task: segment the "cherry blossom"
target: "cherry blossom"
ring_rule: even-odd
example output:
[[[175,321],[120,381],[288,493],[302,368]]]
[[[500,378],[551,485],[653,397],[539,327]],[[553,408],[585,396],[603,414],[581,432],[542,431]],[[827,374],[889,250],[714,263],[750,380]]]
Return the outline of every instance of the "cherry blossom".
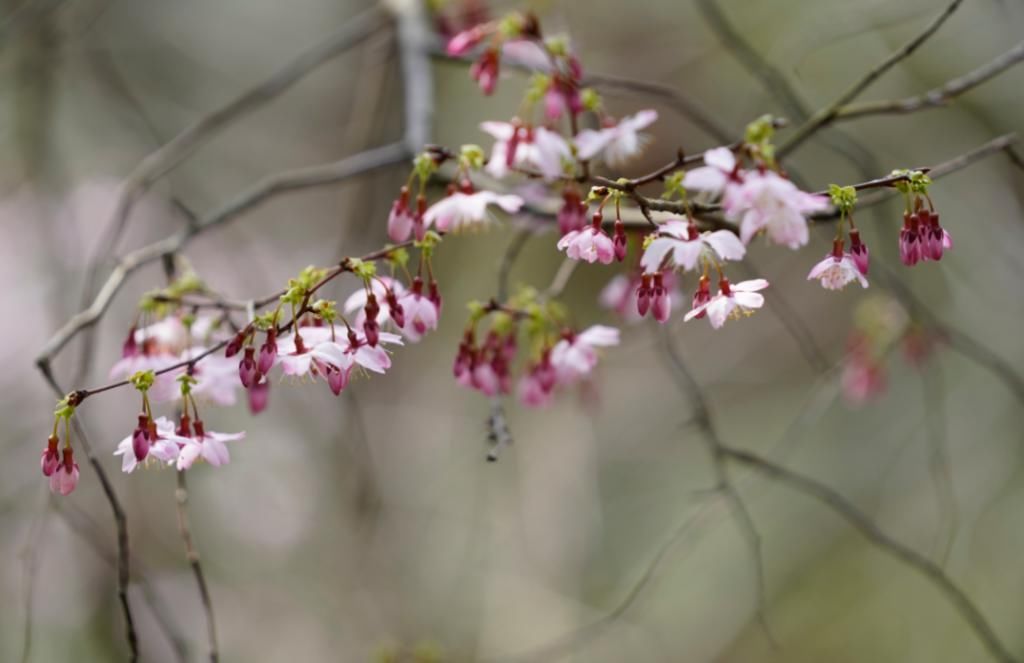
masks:
[[[746,250],[744,245],[732,232],[725,230],[701,233],[692,222],[680,219],[672,219],[660,225],[658,229],[658,235],[648,246],[641,259],[641,265],[644,271],[653,272],[660,270],[664,259],[670,256],[675,266],[690,271],[696,267],[700,258],[706,251],[710,251],[712,256],[722,260],[739,260],[743,258]]]
[[[740,222],[740,238],[746,245],[761,229],[765,230],[769,239],[774,243],[797,249],[807,243],[809,233],[805,215],[826,209],[829,205],[825,197],[806,193],[800,190],[789,180],[771,171],[752,171],[745,174],[741,183],[731,189],[731,193],[723,198],[723,207],[728,217]]]
[[[456,192],[439,201],[426,210],[424,219],[426,228],[433,225],[441,232],[456,231],[483,224],[487,221],[486,212],[487,205],[496,205],[508,213],[518,212],[524,202],[522,198],[513,194],[501,195],[487,190],[473,193]]]
[[[706,191],[714,195],[722,194],[730,183],[736,183],[740,182],[738,164],[732,149],[725,147],[719,147],[705,151],[703,160],[705,165],[686,172],[682,181],[682,186],[688,190]]]
[[[616,257],[615,245],[611,237],[606,234],[601,227],[602,219],[600,212],[596,212],[593,217],[592,226],[581,230],[569,232],[560,239],[556,245],[559,251],[564,250],[569,258],[593,263],[598,261],[604,264],[610,264]]]
[[[684,317],[684,321],[706,316],[713,328],[718,329],[730,318],[737,318],[741,315],[749,315],[763,306],[764,298],[758,291],[762,290],[769,285],[768,281],[761,279],[748,280],[733,285],[723,276],[719,283],[719,292],[707,301],[692,309]]]
[[[542,355],[540,360],[532,364],[519,380],[517,387],[517,395],[522,404],[529,407],[544,407],[551,402],[554,390],[558,382],[557,372],[550,362],[550,350],[546,350]]]
[[[551,365],[561,383],[570,383],[592,372],[598,362],[597,348],[619,345],[619,329],[601,325],[594,325],[578,334],[568,333],[551,348],[550,359]]]
[[[400,192],[399,198],[394,201],[388,218],[387,229],[389,238],[394,242],[403,242],[409,239],[412,232],[415,219],[413,214],[408,206],[408,202],[409,194],[408,187],[403,186]]]
[[[362,328],[366,319],[366,308],[370,292],[373,293],[376,299],[384,302],[379,305],[375,319],[378,324],[383,325],[389,319],[394,320],[397,313],[392,311],[392,304],[402,299],[406,292],[405,287],[401,281],[387,276],[380,276],[373,279],[370,283],[369,293],[365,287],[359,289],[347,298],[343,305],[344,312],[349,315],[355,314],[354,326]],[[387,296],[389,292],[393,293],[392,297]]]
[[[496,87],[499,73],[500,61],[498,51],[493,48],[485,50],[478,60],[473,63],[470,69],[471,78],[476,81],[482,91],[485,95],[489,95],[493,93]]]
[[[122,472],[129,473],[152,458],[164,463],[172,463],[178,455],[179,447],[172,439],[175,433],[175,425],[165,417],[160,417],[152,421],[146,414],[139,414],[138,425],[131,435],[124,438],[113,452],[115,456],[122,456]]]
[[[651,139],[639,131],[647,127],[657,120],[658,114],[653,110],[643,110],[632,116],[624,117],[616,123],[598,130],[584,129],[575,137],[579,159],[589,160],[603,153],[603,158],[611,167],[621,165],[640,152]]]
[[[58,465],[49,476],[49,487],[52,493],[66,496],[73,492],[77,485],[79,480],[80,472],[78,464],[73,460],[73,450],[69,447],[65,447],[62,451],[62,459]]]
[[[412,289],[403,296],[401,302],[405,312],[405,323],[402,327],[402,332],[405,337],[412,342],[418,342],[426,332],[437,328],[439,313],[437,305],[428,297],[423,294],[423,281],[419,276],[413,280]]]
[[[855,228],[850,230],[850,239],[851,243],[850,254],[857,268],[862,275],[866,276],[869,268],[869,251],[866,245],[861,242],[859,231]]]
[[[818,279],[823,287],[830,290],[841,290],[856,278],[864,289],[868,287],[868,282],[851,254],[844,251],[844,243],[840,238],[834,241],[834,250],[813,267],[809,273],[807,279]]]
[[[573,187],[567,187],[563,192],[563,206],[558,210],[557,218],[560,234],[564,236],[570,232],[582,230],[587,225],[587,206],[582,200],[577,190]]]
[[[180,429],[170,439],[181,447],[178,453],[176,466],[179,471],[189,469],[197,459],[201,458],[211,465],[216,467],[226,464],[230,461],[230,455],[226,442],[230,442],[244,439],[245,432],[232,433],[206,432],[202,421],[197,420],[192,423],[192,433],[187,430],[188,420],[184,420]]]

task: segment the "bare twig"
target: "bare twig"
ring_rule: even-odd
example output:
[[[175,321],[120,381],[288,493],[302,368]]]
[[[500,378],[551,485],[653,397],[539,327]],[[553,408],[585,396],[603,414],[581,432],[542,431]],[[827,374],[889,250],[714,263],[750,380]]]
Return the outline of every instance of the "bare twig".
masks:
[[[942,568],[946,567],[958,530],[958,508],[949,455],[946,425],[945,405],[942,401],[945,396],[943,372],[938,357],[934,357],[925,374],[925,367],[921,367],[920,379],[924,404],[925,422],[925,432],[929,454],[929,468],[937,499],[937,512],[939,525],[936,537],[937,541],[937,562]]]
[[[934,586],[943,593],[952,606],[967,623],[995,660],[1010,663],[1017,661],[1007,648],[979,609],[961,588],[934,562],[884,533],[854,505],[836,491],[825,484],[787,469],[749,451],[723,446],[722,452],[729,460],[753,469],[766,477],[777,481],[786,487],[816,499],[840,516],[876,547],[899,560],[919,573]]]
[[[891,68],[912,54],[939,29],[942,25],[956,10],[963,0],[953,0],[950,4],[919,34],[891,54],[883,61],[868,71],[830,104],[817,111],[792,134],[778,149],[778,155],[782,158],[819,130],[833,121],[840,112],[840,108],[854,99]]]
[[[771,645],[777,647],[778,643],[767,620],[767,597],[761,537],[754,521],[740,494],[731,480],[723,451],[724,445],[719,435],[703,392],[673,343],[669,327],[662,327],[664,349],[668,358],[673,377],[679,388],[691,398],[694,409],[694,422],[702,431],[702,437],[712,461],[716,478],[716,489],[726,495],[740,532],[747,542],[751,553],[756,579],[756,615],[759,623]]]
[[[186,470],[181,470],[176,473],[177,477],[177,487],[175,493],[177,520],[180,534],[184,544],[186,556],[194,575],[199,591],[207,626],[209,657],[211,663],[216,663],[219,659],[219,652],[214,613],[212,601],[201,563],[199,554],[195,549],[189,525],[187,510],[188,493],[186,482]]]
[[[951,80],[939,87],[922,94],[898,100],[887,100],[861,103],[841,107],[834,112],[832,121],[844,121],[871,115],[884,114],[905,114],[944,106],[957,97],[991,79],[1024,60],[1024,40],[1013,48],[982,66],[960,77]]]

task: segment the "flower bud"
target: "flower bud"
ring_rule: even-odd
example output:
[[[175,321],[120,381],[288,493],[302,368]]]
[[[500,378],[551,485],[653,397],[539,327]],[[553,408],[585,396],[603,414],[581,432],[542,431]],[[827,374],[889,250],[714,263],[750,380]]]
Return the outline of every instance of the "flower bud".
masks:
[[[225,348],[225,357],[231,357],[238,353],[241,349],[247,335],[244,330],[235,335]]]
[[[133,431],[132,444],[133,452],[137,461],[141,463],[148,455],[151,443],[149,431],[149,416],[143,413],[139,415],[137,428]]]
[[[250,346],[245,349],[245,353],[243,358],[239,364],[239,377],[242,385],[247,388],[251,387],[255,382],[256,374],[258,369],[254,356],[255,352],[254,348]]]
[[[652,303],[651,307],[653,317],[659,322],[664,323],[669,319],[671,311],[671,298],[663,283],[663,275],[659,272],[654,274],[654,284],[652,290]]]
[[[260,382],[254,384],[248,389],[250,410],[252,414],[257,414],[261,412],[266,408],[269,396],[269,380],[265,379]]]
[[[276,334],[276,330],[272,328],[267,332],[265,341],[260,350],[257,366],[259,373],[266,374],[272,368],[277,355]]]
[[[868,274],[869,260],[869,252],[867,246],[861,242],[859,231],[855,229],[851,229],[850,234],[850,244],[851,242],[850,254],[858,270],[861,274],[866,276]]]
[[[55,436],[50,436],[47,441],[47,446],[43,451],[41,459],[41,467],[43,475],[49,477],[57,470],[60,465],[60,460],[58,450],[59,439]]]
[[[620,262],[624,260],[627,254],[627,238],[624,229],[624,225],[620,219],[616,219],[614,226],[614,230],[613,241],[616,260]]]
[[[646,315],[651,303],[651,275],[647,274],[643,274],[641,278],[641,283],[637,291],[637,308],[638,314],[642,317]]]

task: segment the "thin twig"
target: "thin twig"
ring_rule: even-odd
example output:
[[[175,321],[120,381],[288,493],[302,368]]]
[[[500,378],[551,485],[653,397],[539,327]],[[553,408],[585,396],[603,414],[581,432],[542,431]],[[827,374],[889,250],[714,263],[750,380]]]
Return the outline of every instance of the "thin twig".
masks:
[[[827,485],[787,469],[749,451],[724,446],[721,451],[728,459],[755,470],[791,489],[814,498],[839,515],[876,547],[899,560],[918,572],[929,582],[943,593],[953,607],[967,623],[995,660],[1007,663],[1018,661],[1009,651],[980,610],[960,587],[936,564],[926,557],[887,535],[855,506],[839,493]]]
[[[209,656],[211,663],[217,663],[219,656],[219,652],[214,613],[212,601],[201,563],[199,554],[195,549],[188,520],[187,509],[188,494],[186,482],[186,470],[181,470],[176,473],[177,477],[177,487],[175,493],[177,520],[180,534],[185,547],[186,558],[190,565],[198,587],[206,621],[208,638]]]
[[[929,468],[937,499],[936,505],[939,525],[936,535],[937,543],[937,562],[941,567],[946,568],[959,527],[958,508],[949,455],[944,399],[945,395],[943,371],[938,357],[933,357],[930,368],[921,367],[920,380],[924,405],[926,439],[929,452]]]
[[[943,85],[922,94],[897,100],[888,100],[868,102],[841,107],[834,112],[833,121],[844,121],[876,114],[905,114],[944,106],[957,97],[991,79],[1024,60],[1024,40],[1013,48],[982,66],[964,75],[949,81]]]
[[[840,112],[840,108],[854,99],[891,68],[912,54],[939,29],[942,25],[956,10],[963,0],[953,0],[950,4],[920,33],[867,72],[831,103],[827,106],[817,111],[782,143],[777,152],[781,158],[793,150],[816,132],[833,121]]]

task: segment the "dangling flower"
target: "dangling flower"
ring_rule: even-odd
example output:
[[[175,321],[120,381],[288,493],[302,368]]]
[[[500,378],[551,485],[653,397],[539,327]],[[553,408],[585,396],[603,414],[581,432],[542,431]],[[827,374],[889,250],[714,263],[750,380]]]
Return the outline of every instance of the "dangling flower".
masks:
[[[899,235],[899,252],[901,260],[905,266],[913,266],[922,258],[923,252],[923,244],[920,233],[920,216],[916,213],[904,213],[904,224]]]
[[[414,217],[408,206],[409,191],[407,186],[403,186],[400,191],[400,195],[393,203],[388,219],[387,228],[389,237],[393,242],[400,243],[408,240],[412,232],[414,221]]]
[[[402,304],[406,313],[405,324],[402,328],[403,334],[412,342],[418,342],[426,332],[437,328],[439,313],[437,306],[428,297],[423,295],[423,280],[417,276],[414,280],[410,291],[403,296]]]
[[[706,191],[714,195],[722,194],[729,184],[737,184],[741,181],[738,164],[731,149],[724,147],[719,147],[705,151],[703,160],[705,165],[686,172],[682,182],[684,189],[691,190]]]
[[[240,381],[243,387],[248,388],[258,379],[259,375],[257,364],[255,360],[255,348],[250,346],[245,348],[243,359],[239,362],[238,369],[238,373]]]
[[[615,167],[623,164],[639,153],[650,141],[649,137],[638,132],[655,122],[659,114],[653,110],[643,110],[632,116],[624,117],[617,123],[599,130],[583,129],[575,138],[579,158],[583,160],[591,159],[603,152],[603,158],[610,166]]]
[[[884,365],[872,356],[869,340],[858,332],[850,339],[846,359],[843,366],[840,378],[840,384],[843,396],[848,404],[858,408],[884,392],[886,388],[886,374]]]
[[[869,262],[869,252],[867,246],[863,244],[860,238],[859,232],[856,228],[852,228],[849,233],[851,245],[850,251],[850,255],[861,274],[865,276],[868,274]]]
[[[612,239],[601,229],[602,217],[601,212],[594,212],[592,226],[583,230],[569,232],[558,241],[557,246],[558,250],[564,250],[569,258],[593,263],[599,261],[604,264],[610,264],[615,258],[615,247]]]
[[[689,311],[684,318],[685,322],[700,317],[705,313],[712,327],[716,329],[721,328],[725,321],[730,318],[737,318],[741,315],[749,315],[763,306],[764,298],[758,291],[768,287],[769,283],[763,279],[748,280],[733,285],[723,276],[719,282],[719,292],[705,303]]]
[[[653,274],[653,283],[651,289],[651,309],[652,315],[659,323],[664,323],[669,319],[671,312],[671,298],[667,289],[664,285],[663,275],[660,271]]]
[[[404,317],[404,308],[400,314],[394,305],[403,297],[406,291],[402,282],[387,276],[379,276],[370,281],[369,293],[365,287],[360,288],[346,299],[343,306],[344,312],[348,315],[356,314],[352,324],[357,327],[363,327],[367,316],[366,310],[371,292],[379,304],[374,318],[379,325],[384,325],[389,318],[394,321],[397,326],[401,327],[395,318],[400,316]],[[381,299],[385,300],[380,304]]]
[[[178,455],[179,446],[171,439],[175,432],[175,425],[164,416],[153,420],[143,413],[138,416],[138,425],[131,435],[124,438],[113,452],[115,456],[121,456],[123,472],[130,473],[150,458],[166,463],[172,463]]]
[[[944,250],[952,248],[952,240],[950,235],[941,225],[939,221],[939,215],[927,209],[923,209],[919,212],[920,222],[919,231],[922,259],[941,260]]]
[[[51,492],[65,496],[73,492],[76,487],[79,480],[80,472],[78,464],[73,460],[73,450],[69,447],[65,447],[62,451],[62,459],[60,463],[49,476],[49,485]]]
[[[694,269],[703,253],[710,251],[712,256],[720,260],[741,260],[745,254],[745,246],[734,234],[726,230],[701,233],[693,223],[683,219],[672,219],[660,225],[658,229],[658,235],[648,246],[641,259],[641,266],[644,271],[651,272],[659,271],[666,256],[671,256],[672,261],[676,266],[685,270]]]
[[[619,329],[595,324],[579,334],[568,333],[551,348],[550,363],[561,383],[570,383],[591,373],[597,364],[597,348],[619,345]]]
[[[706,317],[706,306],[711,301],[710,286],[710,278],[705,274],[700,278],[697,290],[695,292],[692,299],[691,312],[694,312],[693,318],[701,318]],[[691,319],[688,315],[685,320]]]
[[[549,404],[558,381],[557,373],[550,361],[550,349],[546,349],[543,353],[540,360],[530,366],[520,379],[517,388],[517,392],[520,402],[524,405],[530,407],[543,407]]]
[[[615,259],[621,263],[626,258],[628,247],[628,241],[625,232],[624,225],[620,218],[615,220],[614,227],[613,240]]]
[[[474,193],[456,192],[439,201],[427,209],[424,218],[426,228],[433,224],[440,232],[456,231],[483,224],[487,221],[486,212],[487,206],[493,204],[510,214],[518,212],[524,202],[522,198],[513,194],[501,195],[487,190]]]
[[[863,288],[867,288],[869,284],[851,254],[844,252],[844,243],[842,239],[835,239],[833,251],[813,267],[808,275],[807,280],[818,279],[823,287],[830,290],[841,290],[854,279],[858,280]]]
[[[205,432],[203,421],[197,420],[192,423],[192,432],[187,429],[187,420],[171,439],[180,446],[176,467],[180,471],[189,469],[198,458],[202,458],[211,465],[216,467],[226,464],[230,461],[230,454],[226,442],[241,440],[245,438],[245,432],[231,433]]]
[[[265,375],[261,381],[253,385],[248,389],[249,399],[249,407],[252,414],[257,414],[263,411],[266,407],[268,402],[270,385],[268,379]]]
[[[478,60],[473,63],[470,69],[470,74],[485,95],[489,95],[493,93],[496,87],[499,73],[500,61],[498,51],[494,48],[485,50]]]
[[[552,122],[559,120],[566,111],[575,116],[583,111],[583,105],[578,86],[573,82],[565,80],[561,75],[554,75],[544,96],[545,117]]]
[[[345,343],[328,339],[319,343],[314,347],[313,354],[317,360],[334,366],[340,370],[351,371],[356,364],[373,372],[384,374],[391,366],[390,354],[380,344],[392,344],[403,345],[402,339],[398,335],[387,332],[380,332],[378,346],[371,346],[364,335],[352,329],[348,329]]]
[[[508,173],[510,168],[517,168],[535,165],[534,154],[536,149],[533,143],[533,130],[525,126],[517,119],[510,123],[506,122],[486,121],[480,124],[480,129],[491,135],[495,140],[485,171],[497,179],[503,179]]]
[[[570,232],[582,230],[587,224],[587,206],[582,201],[578,191],[572,185],[563,190],[563,206],[558,210],[557,218],[560,234],[564,236]]]
[[[732,189],[722,200],[727,217],[740,222],[740,237],[744,244],[748,244],[755,234],[764,229],[772,242],[795,249],[806,244],[809,236],[806,215],[826,209],[829,204],[825,197],[802,192],[789,180],[772,171],[751,171],[744,174],[742,183]]]
[[[488,24],[481,24],[462,31],[454,35],[448,42],[446,46],[446,51],[449,55],[456,56],[464,55],[471,50],[494,31]]]

